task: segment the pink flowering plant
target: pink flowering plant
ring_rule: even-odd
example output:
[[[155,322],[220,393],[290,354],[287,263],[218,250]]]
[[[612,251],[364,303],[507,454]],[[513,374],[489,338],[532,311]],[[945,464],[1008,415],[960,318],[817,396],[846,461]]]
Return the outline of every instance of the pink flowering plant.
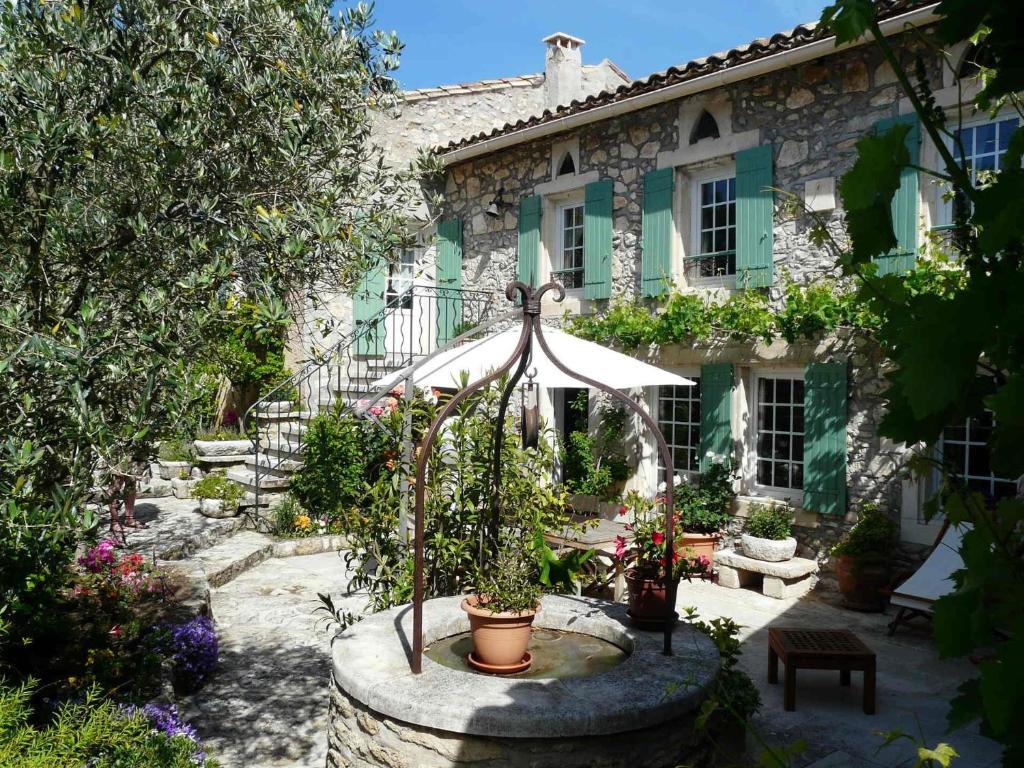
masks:
[[[139,553],[119,553],[113,540],[105,539],[90,548],[80,557],[67,596],[68,612],[75,624],[74,642],[64,655],[67,674],[64,679],[70,688],[77,688],[97,684],[109,690],[139,683],[146,686],[159,668],[160,657],[145,641],[163,602],[163,588],[161,578]]]
[[[626,523],[627,535],[616,536],[616,558],[637,577],[664,583],[667,574],[671,572],[673,580],[710,577],[712,565],[706,556],[693,556],[691,552],[682,548],[677,537],[671,557],[670,568],[667,545],[665,509],[665,497],[659,494],[653,500],[635,491],[631,491],[622,498],[619,513],[620,517],[625,517],[632,513],[632,522]],[[679,534],[679,513],[674,511],[675,529]]]

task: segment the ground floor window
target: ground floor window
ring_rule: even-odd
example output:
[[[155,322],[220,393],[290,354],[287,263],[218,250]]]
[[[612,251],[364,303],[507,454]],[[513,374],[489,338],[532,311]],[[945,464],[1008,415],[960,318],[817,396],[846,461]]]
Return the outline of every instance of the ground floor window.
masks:
[[[696,383],[692,386],[667,386],[658,388],[657,408],[658,424],[673,455],[673,468],[675,472],[697,472],[699,467],[700,427],[701,422],[700,377],[689,377]],[[664,469],[660,456],[656,456],[659,473]]]
[[[981,493],[993,502],[1016,494],[1016,482],[1010,479],[997,476],[992,468],[989,443],[994,425],[993,413],[987,410],[980,416],[967,419],[962,423],[947,427],[944,431],[938,448],[940,457],[956,476],[971,490]]]
[[[804,382],[802,377],[776,374],[756,374],[755,379],[755,404],[756,432],[754,444],[756,468],[756,484],[765,488],[803,490],[804,440]]]

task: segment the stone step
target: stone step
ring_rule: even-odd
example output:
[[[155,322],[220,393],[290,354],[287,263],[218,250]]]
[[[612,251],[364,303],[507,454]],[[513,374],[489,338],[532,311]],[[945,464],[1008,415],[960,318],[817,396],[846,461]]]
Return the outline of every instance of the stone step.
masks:
[[[254,471],[258,465],[261,469],[261,479],[264,472],[280,477],[288,477],[302,467],[303,461],[292,458],[285,458],[278,456],[273,456],[262,453],[257,456],[247,456],[245,462],[245,467]]]
[[[256,476],[251,468],[241,468],[228,471],[226,477],[240,485],[243,489],[254,493],[256,489]],[[289,477],[280,477],[260,472],[259,486],[260,492],[283,492],[289,486]]]
[[[273,555],[274,541],[268,536],[252,531],[240,531],[228,539],[210,548],[198,552],[194,558],[203,566],[210,588],[220,587],[229,582],[245,571],[265,561]]]
[[[197,464],[204,469],[218,469],[242,464],[254,454],[248,453],[243,454],[224,455],[214,456],[199,456],[197,459]]]
[[[300,441],[307,430],[308,426],[299,422],[289,422],[281,425],[279,432],[281,436],[293,441]]]
[[[255,413],[270,414],[285,413],[298,410],[294,401],[275,401],[264,403]]]
[[[260,410],[253,413],[259,425],[275,424],[280,422],[303,421],[307,421],[313,418],[316,414],[308,410],[298,411],[299,410],[277,412]]]
[[[286,458],[293,458],[303,453],[305,449],[305,445],[301,441],[285,439],[278,437],[261,442],[261,452],[268,455]]]

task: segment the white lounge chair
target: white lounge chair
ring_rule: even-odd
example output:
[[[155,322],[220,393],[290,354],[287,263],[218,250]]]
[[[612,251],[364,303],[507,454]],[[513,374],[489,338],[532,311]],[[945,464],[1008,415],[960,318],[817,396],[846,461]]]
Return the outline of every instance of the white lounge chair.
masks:
[[[897,615],[888,626],[890,636],[894,634],[898,626],[918,616],[931,616],[933,603],[954,590],[953,574],[964,567],[959,552],[960,544],[964,534],[969,529],[969,525],[951,525],[946,521],[929,556],[913,575],[892,591],[890,604],[899,608]]]

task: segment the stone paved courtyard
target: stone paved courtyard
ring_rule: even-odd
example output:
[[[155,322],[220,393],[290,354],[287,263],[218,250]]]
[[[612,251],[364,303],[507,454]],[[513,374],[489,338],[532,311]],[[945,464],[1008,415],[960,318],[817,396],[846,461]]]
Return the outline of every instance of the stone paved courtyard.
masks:
[[[945,712],[958,684],[973,673],[968,661],[939,661],[926,624],[903,629],[892,639],[884,633],[889,616],[853,613],[814,598],[776,600],[749,589],[734,590],[707,583],[682,584],[677,605],[695,607],[704,619],[727,615],[742,625],[743,654],[741,664],[761,690],[762,708],[754,728],[772,743],[790,743],[803,738],[809,746],[797,766],[870,768],[913,765],[909,743],[877,753],[881,731],[900,729],[923,738],[930,747],[943,739],[954,745],[961,755],[955,768],[989,768],[999,764],[999,747],[971,729],[945,734]],[[219,668],[203,689],[183,702],[184,711],[224,768],[323,767],[326,747],[329,640],[317,613],[319,592],[328,593],[346,610],[359,611],[363,598],[344,595],[347,577],[342,559],[335,551],[289,557],[271,556],[273,541],[256,533],[225,530],[195,513],[193,502],[159,499],[145,501],[145,517],[151,528],[129,534],[129,546],[143,552],[190,554],[182,565],[191,565],[226,581],[208,591],[222,649]],[[860,710],[861,676],[854,673],[852,688],[839,687],[836,672],[799,672],[796,712],[783,711],[781,686],[766,683],[768,625],[851,629],[878,654],[878,714],[866,717]],[[277,544],[279,553],[291,549]]]

